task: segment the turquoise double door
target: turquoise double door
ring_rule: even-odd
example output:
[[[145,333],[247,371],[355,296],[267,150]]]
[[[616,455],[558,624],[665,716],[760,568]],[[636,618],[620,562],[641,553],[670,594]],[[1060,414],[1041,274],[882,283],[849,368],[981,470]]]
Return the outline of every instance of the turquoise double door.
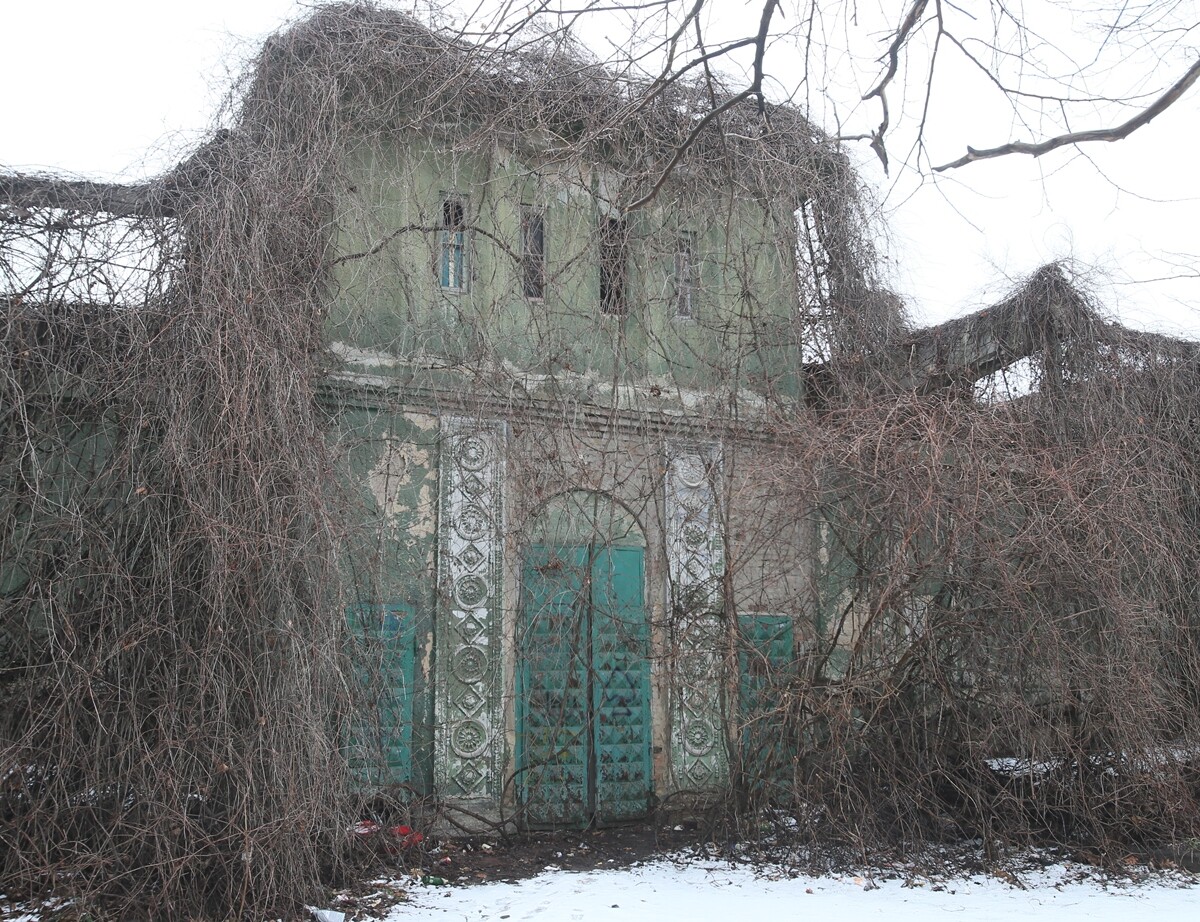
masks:
[[[652,790],[649,636],[644,603],[644,549],[640,547],[555,547],[536,545],[528,549],[523,566],[523,595],[518,637],[517,703],[517,787],[526,822],[532,826],[570,826],[605,825],[644,815],[650,807]]]

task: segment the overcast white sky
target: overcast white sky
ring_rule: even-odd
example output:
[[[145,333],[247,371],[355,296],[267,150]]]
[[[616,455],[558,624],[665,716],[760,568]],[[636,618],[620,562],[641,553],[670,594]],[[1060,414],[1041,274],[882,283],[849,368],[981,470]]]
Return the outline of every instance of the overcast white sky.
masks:
[[[1023,158],[980,163],[923,183],[903,168],[889,180],[863,145],[856,155],[866,179],[877,188],[891,227],[890,260],[894,283],[920,321],[931,322],[996,301],[1013,282],[1053,258],[1072,258],[1081,266],[1096,266],[1086,277],[1108,311],[1129,324],[1200,337],[1200,280],[1194,279],[1200,250],[1200,168],[1200,87],[1173,108],[1124,142],[1056,152],[1038,160]],[[5,40],[0,57],[3,116],[0,120],[0,169],[65,171],[88,176],[136,178],[161,171],[204,136],[241,61],[276,27],[303,9],[295,0],[207,0],[188,4],[137,0],[1,0]],[[953,159],[968,142],[979,148],[1009,140],[1010,120],[976,103],[976,88],[965,84],[940,97],[937,159]],[[760,4],[720,0],[735,18],[745,9],[757,17]],[[775,65],[781,86],[794,76],[782,52]],[[1162,85],[1178,76],[1178,60],[1163,65]],[[1166,276],[1184,276],[1167,281],[1143,282]]]

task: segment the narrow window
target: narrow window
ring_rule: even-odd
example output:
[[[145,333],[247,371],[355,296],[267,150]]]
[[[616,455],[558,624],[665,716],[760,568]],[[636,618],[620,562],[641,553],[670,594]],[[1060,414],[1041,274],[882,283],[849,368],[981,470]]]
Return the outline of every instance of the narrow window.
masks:
[[[600,224],[600,241],[599,250],[600,272],[600,304],[601,312],[607,314],[622,315],[626,313],[626,226],[624,220],[612,218],[603,218]]]
[[[695,315],[695,301],[698,279],[698,266],[696,258],[695,233],[686,230],[680,236],[677,247],[675,261],[675,313],[678,318],[692,319]]]
[[[521,259],[523,294],[526,298],[540,300],[544,298],[545,290],[545,250],[544,213],[539,209],[523,204],[521,214]]]
[[[442,229],[440,233],[439,276],[440,287],[449,290],[465,290],[467,286],[467,243],[466,210],[464,202],[457,197],[445,197],[442,201]]]

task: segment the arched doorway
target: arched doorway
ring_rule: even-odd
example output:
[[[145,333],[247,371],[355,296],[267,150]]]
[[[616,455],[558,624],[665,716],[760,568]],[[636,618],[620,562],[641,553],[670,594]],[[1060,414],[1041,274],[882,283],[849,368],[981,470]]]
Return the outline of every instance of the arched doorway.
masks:
[[[517,718],[518,792],[528,824],[536,826],[605,824],[640,816],[649,809],[652,789],[649,642],[644,596],[645,537],[631,514],[602,494],[578,491],[555,498],[537,515],[522,560],[522,606],[518,623]]]

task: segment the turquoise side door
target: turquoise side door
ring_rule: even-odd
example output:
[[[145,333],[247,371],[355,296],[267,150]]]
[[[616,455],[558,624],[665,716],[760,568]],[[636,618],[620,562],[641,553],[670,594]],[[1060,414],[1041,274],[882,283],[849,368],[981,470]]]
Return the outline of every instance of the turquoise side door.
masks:
[[[518,789],[528,824],[582,826],[617,822],[647,813],[651,798],[651,732],[647,627],[644,606],[644,553],[642,547],[551,547],[531,546],[524,561],[523,602],[519,641],[517,728]]]
[[[781,716],[781,707],[786,698],[788,685],[796,675],[797,666],[794,648],[794,625],[791,616],[753,613],[740,616],[741,641],[739,661],[741,716],[744,727],[741,740],[743,761],[750,790],[757,795],[779,793],[782,797],[794,790],[792,768],[797,749]]]
[[[373,786],[406,785],[413,781],[412,742],[415,654],[414,619],[410,606],[397,602],[382,605],[358,604],[346,610],[352,645],[351,655],[360,685],[359,702],[361,709],[352,722],[349,759],[352,772],[361,782]]]

